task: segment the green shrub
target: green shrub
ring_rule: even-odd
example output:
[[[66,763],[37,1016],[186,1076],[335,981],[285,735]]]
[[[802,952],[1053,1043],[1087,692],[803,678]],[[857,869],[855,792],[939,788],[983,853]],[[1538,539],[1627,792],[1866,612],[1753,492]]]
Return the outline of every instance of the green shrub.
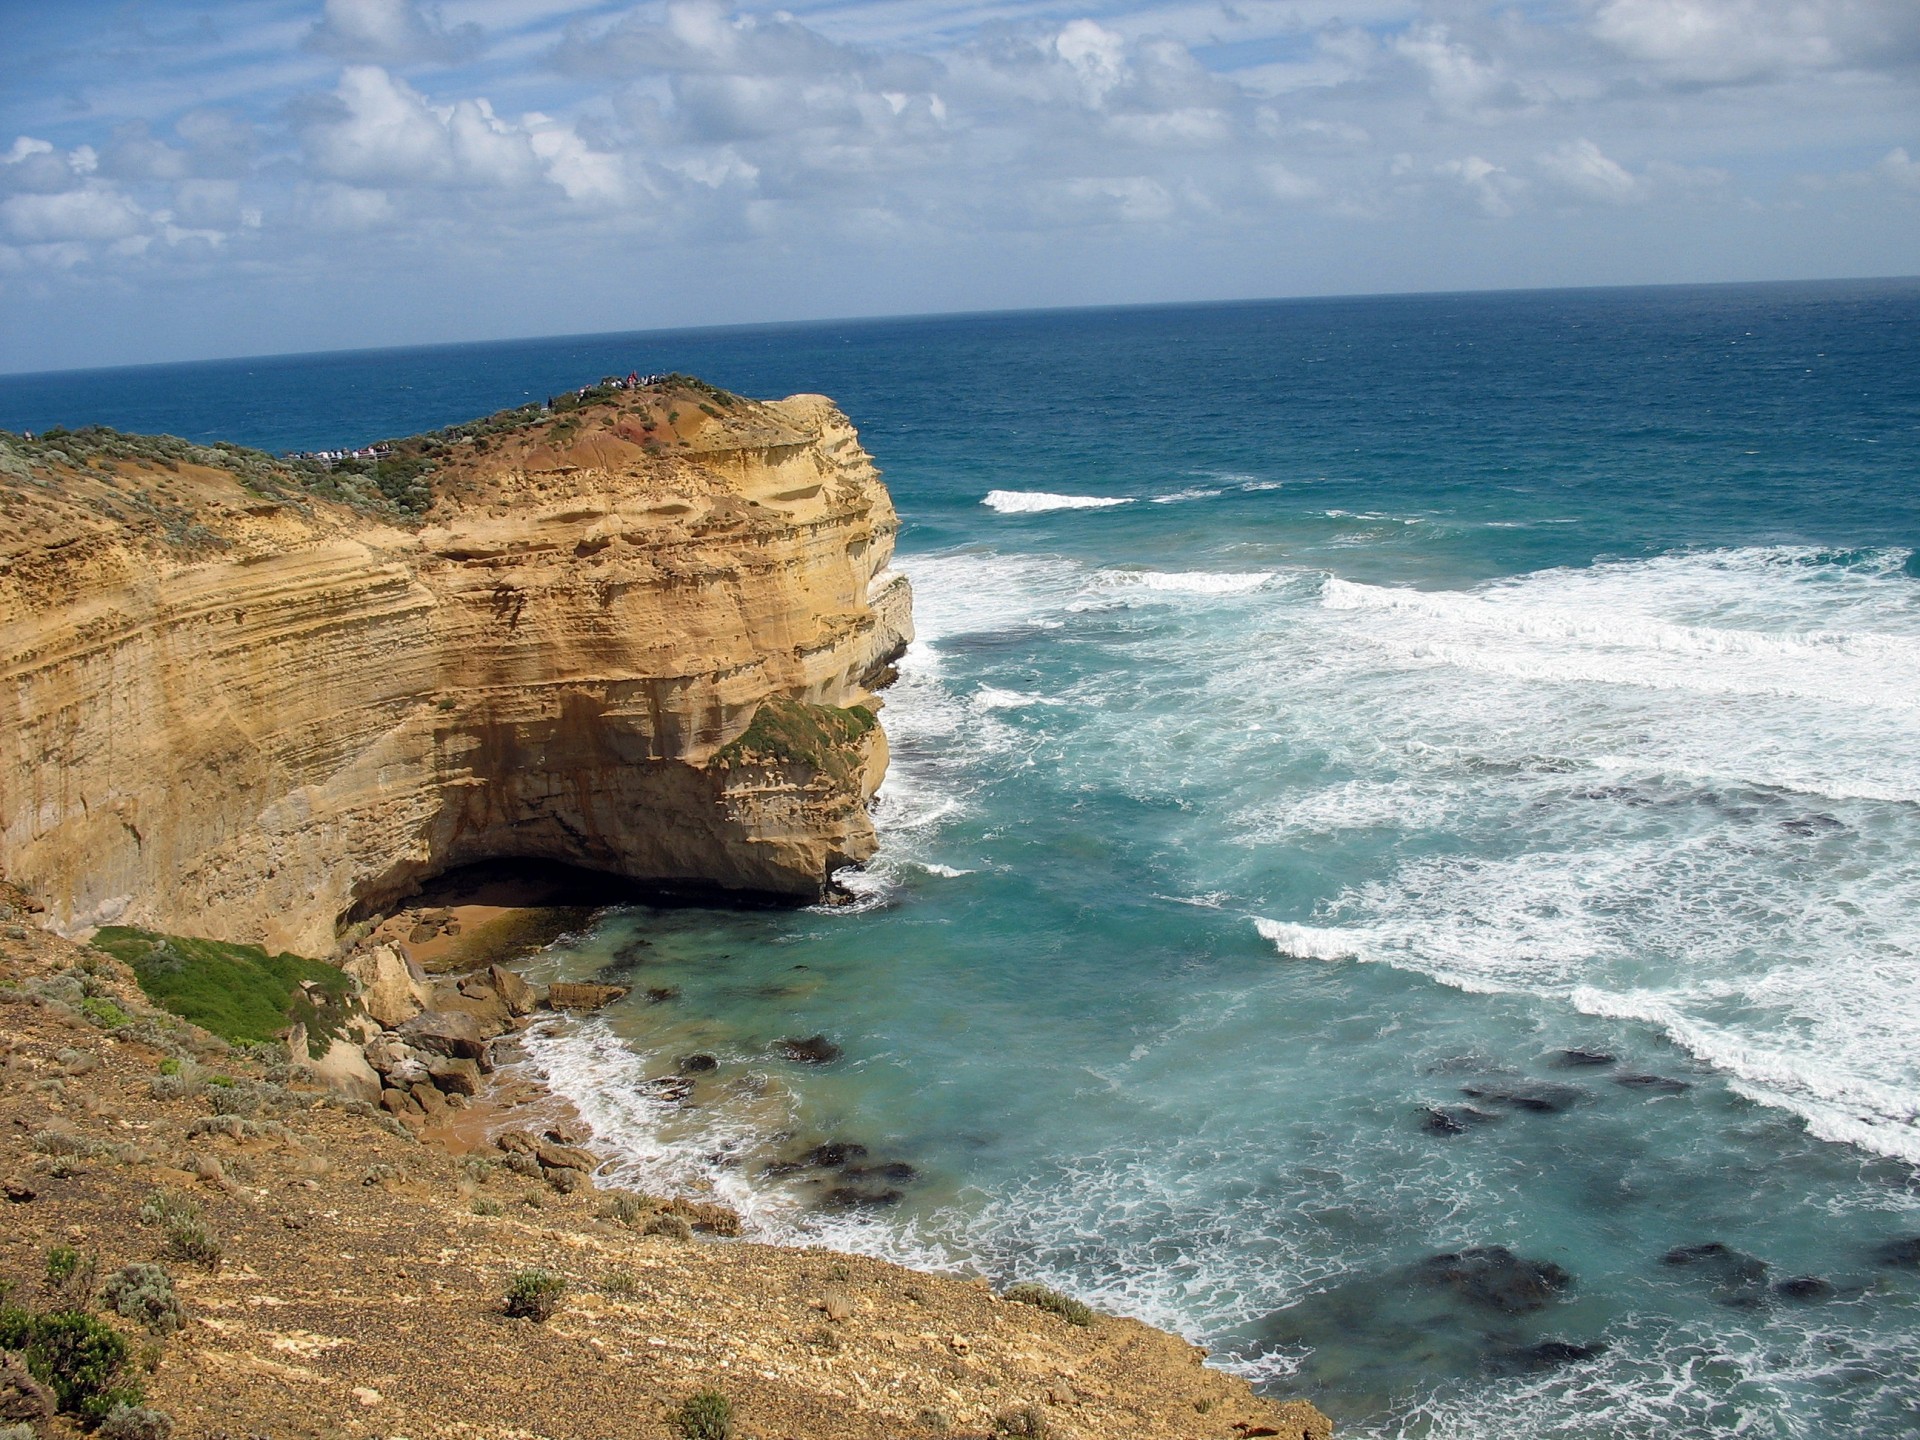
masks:
[[[598,1287],[603,1295],[616,1299],[631,1299],[639,1294],[639,1279],[631,1271],[622,1269],[610,1269],[603,1274]]]
[[[179,1057],[167,1056],[160,1061],[157,1068],[157,1073],[162,1076],[176,1076],[180,1074],[182,1069],[182,1062]]]
[[[77,1309],[35,1314],[18,1308],[0,1306],[0,1349],[23,1353],[29,1372],[54,1391],[59,1411],[93,1422],[102,1421],[118,1407],[136,1405],[142,1396],[139,1381],[129,1373],[130,1348],[126,1339],[104,1321]]]
[[[530,1319],[540,1323],[548,1320],[557,1309],[568,1286],[565,1278],[540,1267],[517,1273],[505,1298],[505,1312],[509,1317]]]
[[[157,1335],[171,1335],[180,1329],[184,1319],[184,1308],[174,1289],[171,1275],[162,1265],[137,1262],[124,1267],[108,1277],[101,1290],[102,1302],[123,1317],[137,1321]]]
[[[106,997],[89,997],[81,1002],[78,1009],[102,1028],[111,1030],[128,1024],[132,1019],[122,1008]]]
[[[164,1232],[162,1254],[168,1258],[217,1270],[223,1258],[223,1244],[205,1222],[195,1201],[176,1192],[163,1190],[154,1192],[142,1206],[138,1216],[143,1224],[161,1227]]]
[[[689,1397],[669,1420],[669,1426],[678,1440],[732,1440],[732,1405],[725,1395],[715,1389],[704,1389]]]
[[[504,1203],[490,1197],[481,1196],[473,1199],[471,1203],[471,1211],[475,1216],[496,1217],[505,1213]]]
[[[96,1433],[100,1440],[170,1440],[174,1429],[172,1418],[167,1412],[145,1406],[131,1405],[114,1409]]]
[[[48,1251],[45,1267],[44,1285],[49,1291],[62,1289],[81,1267],[83,1259],[80,1250],[70,1246],[57,1246]]]
[[[174,1432],[173,1420],[167,1412],[141,1405],[122,1405],[109,1414],[96,1433],[100,1440],[169,1440]]]
[[[716,753],[712,763],[723,770],[754,763],[777,762],[801,764],[843,783],[852,775],[859,758],[853,746],[877,724],[875,712],[866,706],[836,707],[775,698],[762,702],[743,733]]]
[[[1021,1282],[1008,1287],[1003,1293],[1003,1299],[1036,1307],[1054,1314],[1076,1326],[1089,1327],[1093,1324],[1094,1312],[1083,1303],[1044,1285],[1033,1282]]]
[[[171,936],[132,927],[110,926],[99,929],[90,943],[131,967],[144,993],[158,1006],[236,1044],[272,1042],[294,1020],[306,1025],[311,1056],[323,1054],[347,1016],[352,981],[334,966],[286,953],[271,955],[259,946]],[[319,993],[317,1001],[301,988],[306,981]]]

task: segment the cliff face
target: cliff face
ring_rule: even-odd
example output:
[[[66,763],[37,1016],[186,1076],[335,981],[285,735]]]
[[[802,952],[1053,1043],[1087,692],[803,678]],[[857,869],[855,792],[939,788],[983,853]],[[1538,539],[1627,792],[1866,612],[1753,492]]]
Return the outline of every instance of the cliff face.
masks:
[[[638,879],[815,899],[836,866],[868,857],[875,843],[866,807],[887,761],[868,686],[910,637],[909,590],[887,567],[897,520],[876,472],[846,418],[821,396],[761,404],[676,381],[591,398],[559,419],[524,412],[432,438],[409,453],[431,472],[411,515],[324,499],[264,458],[97,440],[0,454],[0,870],[34,890],[63,931],[115,920],[325,954],[344,919],[407,895],[420,879],[473,860],[538,856]]]

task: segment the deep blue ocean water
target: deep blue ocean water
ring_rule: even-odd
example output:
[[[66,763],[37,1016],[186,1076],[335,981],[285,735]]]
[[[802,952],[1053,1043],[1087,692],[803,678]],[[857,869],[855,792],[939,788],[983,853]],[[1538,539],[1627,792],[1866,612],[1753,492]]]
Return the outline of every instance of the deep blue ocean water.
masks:
[[[1303,301],[609,336],[0,379],[0,428],[103,423],[288,449],[356,444],[454,421],[612,373],[682,369],[751,395],[825,391],[851,413],[894,490],[921,631],[884,712],[896,758],[879,804],[883,851],[841,912],[612,911],[536,965],[680,993],[535,1042],[535,1063],[577,1098],[628,1179],[720,1189],[762,1233],[1037,1279],[1182,1331],[1278,1392],[1310,1394],[1354,1436],[1898,1436],[1920,1433],[1920,1257],[1896,1246],[1920,1233],[1920,436],[1920,281]],[[645,1083],[697,1051],[721,1061],[682,1105]],[[820,1069],[769,1058],[774,1040],[822,1032],[847,1052]],[[847,1169],[766,1170],[829,1139],[868,1147]],[[834,1188],[894,1202],[822,1208]]]

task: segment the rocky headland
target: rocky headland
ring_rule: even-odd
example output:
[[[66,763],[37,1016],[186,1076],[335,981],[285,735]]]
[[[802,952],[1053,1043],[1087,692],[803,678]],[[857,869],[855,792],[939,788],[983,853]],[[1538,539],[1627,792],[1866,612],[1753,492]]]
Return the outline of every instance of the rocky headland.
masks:
[[[381,912],[432,876],[466,864],[512,857],[558,861],[645,883],[813,901],[876,844],[866,807],[887,761],[870,689],[911,636],[908,583],[887,569],[898,521],[848,419],[817,395],[760,404],[675,376],[640,388],[607,386],[384,447],[372,461],[286,462],[253,452],[90,430],[0,443],[0,860],[63,934],[120,922],[327,954],[352,921]]]

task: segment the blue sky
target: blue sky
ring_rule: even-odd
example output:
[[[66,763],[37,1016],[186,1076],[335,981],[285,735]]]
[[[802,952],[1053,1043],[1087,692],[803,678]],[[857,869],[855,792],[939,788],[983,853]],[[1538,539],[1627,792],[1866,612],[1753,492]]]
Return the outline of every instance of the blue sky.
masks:
[[[509,336],[883,313],[1381,291],[1903,274],[1920,271],[1920,0],[1151,0],[1132,4],[997,0],[823,0],[766,10],[709,0],[584,4],[563,0],[60,0],[0,0],[0,369],[19,370]]]

